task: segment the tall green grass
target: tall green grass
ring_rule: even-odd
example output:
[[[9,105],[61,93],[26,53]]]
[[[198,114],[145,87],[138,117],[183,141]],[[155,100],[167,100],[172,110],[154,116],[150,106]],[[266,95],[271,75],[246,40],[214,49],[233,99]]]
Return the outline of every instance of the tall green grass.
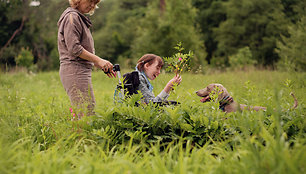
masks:
[[[126,103],[120,104],[114,104],[113,95],[118,79],[110,79],[100,72],[93,72],[93,79],[94,91],[97,103],[96,110],[97,116],[83,118],[78,121],[71,121],[70,102],[62,86],[57,72],[41,73],[33,75],[23,73],[5,74],[0,74],[0,173],[305,173],[306,149],[305,124],[305,73],[296,74],[271,71],[256,71],[242,72],[238,71],[205,75],[195,74],[183,74],[183,83],[171,94],[170,99],[179,101],[181,105],[173,107],[163,107],[157,108],[151,105],[135,107],[132,99]],[[210,83],[222,83],[239,103],[264,106],[268,107],[267,112],[260,112],[246,111],[226,114],[219,110],[217,103],[200,103],[200,98],[195,95],[195,91],[204,87]],[[173,74],[161,74],[153,83],[155,94],[159,93]],[[289,95],[292,90],[297,97],[300,105],[294,110],[290,109],[293,104],[293,98]]]

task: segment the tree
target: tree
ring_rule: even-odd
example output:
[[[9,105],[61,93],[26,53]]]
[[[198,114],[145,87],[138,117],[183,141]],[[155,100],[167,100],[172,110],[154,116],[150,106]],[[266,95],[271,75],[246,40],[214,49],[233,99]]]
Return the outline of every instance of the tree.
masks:
[[[56,0],[40,0],[40,4],[38,7],[34,8],[31,14],[31,19],[28,24],[27,34],[24,38],[28,43],[30,40],[31,48],[36,58],[35,62],[40,70],[53,70],[59,68],[59,57],[57,47],[57,33],[58,29],[57,26],[57,22],[62,12],[69,6],[68,1]]]
[[[17,64],[14,59],[19,53],[23,47],[26,47],[33,51],[34,59],[34,63],[37,63],[39,69],[48,70],[57,68],[59,63],[57,52],[57,28],[56,24],[60,14],[68,5],[68,1],[52,0],[40,0],[38,6],[30,6],[30,0],[9,0],[0,2],[1,14],[2,12],[0,29],[1,47],[0,55],[1,64],[13,65]]]
[[[137,37],[134,41],[132,48],[132,54],[135,61],[139,59],[143,54],[148,53],[153,53],[159,55],[163,57],[168,57],[172,56],[175,52],[174,48],[178,42],[182,42],[182,46],[187,50],[192,50],[195,54],[195,59],[193,60],[193,64],[198,66],[201,65],[205,65],[206,61],[205,62],[206,53],[205,48],[203,43],[200,39],[200,32],[195,26],[196,9],[192,5],[190,0],[185,1],[181,0],[167,0],[165,6],[165,10],[160,14],[160,1],[156,0],[150,3],[143,19],[140,20],[140,26],[137,30]]]
[[[282,36],[277,43],[277,45],[276,52],[280,54],[281,59],[278,64],[278,68],[287,70],[304,71],[306,70],[306,51],[305,47],[306,43],[306,14],[305,10],[306,6],[306,2],[300,2],[299,4],[294,7],[295,8],[294,12],[296,13],[298,18],[297,17],[298,22],[296,24],[292,23],[288,28],[289,36]]]
[[[294,8],[298,5],[296,4],[301,4],[304,2],[300,0],[281,0],[282,5],[283,3],[284,8],[284,12],[289,20],[295,23],[296,23],[299,17],[299,12],[297,12]]]
[[[15,56],[17,56],[16,49],[14,46],[15,43],[18,43],[18,39],[17,36],[21,34],[24,28],[25,23],[28,18],[28,13],[27,11],[22,8],[24,8],[26,3],[27,3],[27,0],[14,0],[10,1],[6,0],[4,0],[0,2],[1,23],[0,30],[0,42],[1,46],[0,51],[0,60],[1,64],[15,64],[14,59]]]
[[[217,49],[217,43],[214,39],[213,33],[213,29],[218,27],[219,26],[221,22],[225,21],[226,17],[226,15],[224,7],[222,3],[228,0],[193,0],[192,2],[194,7],[198,9],[197,10],[196,22],[199,26],[201,30],[201,40],[203,40],[207,51],[207,55],[206,59],[209,64],[211,59],[214,55]]]
[[[93,37],[95,41],[96,54],[103,58],[107,58],[109,60],[114,63],[121,61],[123,67],[126,63],[123,61],[132,56],[131,55],[131,45],[135,38],[135,32],[139,25],[139,20],[144,16],[147,4],[150,0],[113,0],[111,1],[104,1],[101,9],[96,10],[96,14],[92,17],[94,25],[93,32]]]
[[[215,58],[228,60],[229,56],[236,53],[241,48],[248,46],[251,50],[254,57],[258,63],[265,65],[273,65],[279,58],[278,54],[274,50],[277,40],[281,34],[286,34],[288,22],[283,11],[283,7],[280,0],[259,0],[255,1],[245,0],[230,0],[227,2],[223,2],[226,10],[226,20],[221,23],[219,27],[214,29],[214,35],[215,39],[218,43],[218,46]]]

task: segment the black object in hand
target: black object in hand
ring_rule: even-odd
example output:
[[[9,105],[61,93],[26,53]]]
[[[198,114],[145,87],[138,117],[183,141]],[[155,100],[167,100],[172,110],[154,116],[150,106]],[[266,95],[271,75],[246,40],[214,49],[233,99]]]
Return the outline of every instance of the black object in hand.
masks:
[[[113,67],[113,71],[120,71],[120,67],[119,64],[115,64]]]
[[[113,71],[120,71],[120,67],[119,64],[115,64],[113,67]],[[109,69],[107,72],[104,71],[105,74],[109,74],[110,73]]]

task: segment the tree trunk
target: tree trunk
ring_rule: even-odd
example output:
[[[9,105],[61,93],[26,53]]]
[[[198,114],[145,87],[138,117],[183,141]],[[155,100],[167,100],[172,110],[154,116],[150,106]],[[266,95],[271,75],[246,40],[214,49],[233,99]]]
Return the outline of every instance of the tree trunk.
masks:
[[[166,4],[165,0],[160,0],[160,14],[162,15],[164,13],[166,6]]]
[[[1,49],[0,51],[0,55],[1,57],[2,53],[4,50],[11,42],[18,33],[21,32],[24,25],[24,23],[26,19],[25,15],[24,17],[23,15],[21,23],[18,29],[16,29],[12,36],[10,38],[6,43]]]

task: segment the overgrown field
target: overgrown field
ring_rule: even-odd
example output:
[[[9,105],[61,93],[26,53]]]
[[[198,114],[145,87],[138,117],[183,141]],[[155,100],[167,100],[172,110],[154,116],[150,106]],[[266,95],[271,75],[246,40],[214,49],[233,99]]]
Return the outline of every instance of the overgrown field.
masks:
[[[306,173],[305,100],[305,73],[290,73],[263,71],[238,72],[240,71],[206,75],[190,74],[182,74],[183,82],[171,95],[169,99],[180,101],[180,106],[156,107],[151,105],[135,107],[133,103],[136,97],[125,103],[115,105],[113,101],[114,89],[119,79],[108,79],[103,72],[93,72],[93,79],[94,91],[97,103],[96,110],[97,115],[77,121],[71,121],[70,103],[60,81],[58,72],[31,74],[24,73],[0,74],[0,173],[129,173],[258,173]],[[252,105],[266,106],[269,110],[260,112],[246,111],[226,114],[218,109],[218,103],[200,103],[200,97],[196,96],[195,91],[211,83],[222,83],[237,102]],[[155,95],[159,93],[173,74],[161,74],[153,83]],[[289,94],[292,90],[296,96],[299,103],[298,107],[292,111],[293,99]]]

